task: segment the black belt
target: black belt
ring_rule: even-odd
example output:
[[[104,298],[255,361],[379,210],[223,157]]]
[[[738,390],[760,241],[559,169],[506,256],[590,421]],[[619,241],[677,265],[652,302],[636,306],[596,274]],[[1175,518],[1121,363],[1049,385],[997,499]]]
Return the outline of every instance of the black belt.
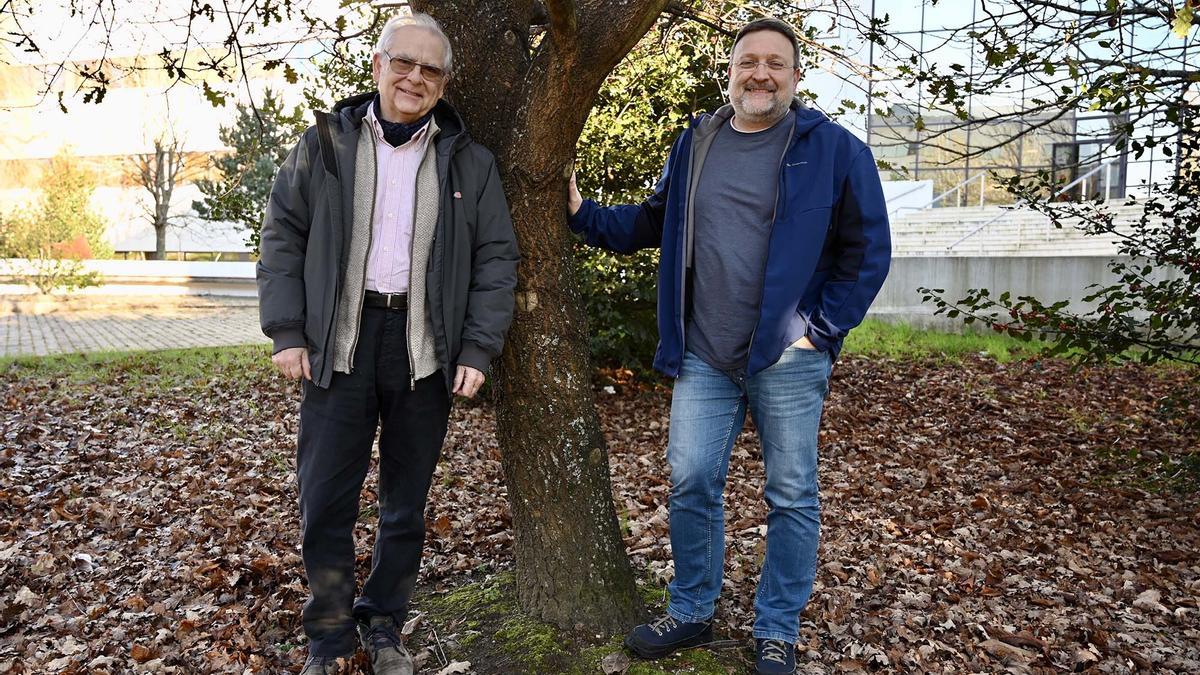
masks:
[[[407,293],[380,293],[366,289],[364,297],[363,304],[366,307],[372,307],[396,310],[407,310]]]

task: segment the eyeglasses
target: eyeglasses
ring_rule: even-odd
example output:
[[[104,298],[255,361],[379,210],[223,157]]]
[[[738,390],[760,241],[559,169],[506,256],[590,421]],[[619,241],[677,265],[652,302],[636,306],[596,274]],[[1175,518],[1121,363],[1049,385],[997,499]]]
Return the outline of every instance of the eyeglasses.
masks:
[[[415,61],[404,57],[394,57],[385,51],[381,52],[388,60],[391,71],[395,74],[402,77],[409,75],[414,68],[420,68],[420,74],[424,80],[432,84],[441,83],[447,76],[446,70],[440,67]]]
[[[743,59],[734,64],[736,69],[743,72],[749,72],[756,71],[760,65],[766,66],[769,71],[774,72],[780,72],[793,69],[791,66],[781,61],[771,61],[761,62],[748,59]]]

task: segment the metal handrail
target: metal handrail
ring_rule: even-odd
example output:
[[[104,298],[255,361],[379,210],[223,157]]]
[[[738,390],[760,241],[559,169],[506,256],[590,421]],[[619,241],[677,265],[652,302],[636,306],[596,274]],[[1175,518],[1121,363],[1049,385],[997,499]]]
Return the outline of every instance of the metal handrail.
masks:
[[[959,190],[975,180],[980,179],[986,176],[987,171],[982,171],[960,182],[948,190],[935,197],[928,203],[916,210],[921,210],[929,208],[947,196]]]
[[[921,210],[926,209],[928,205],[920,207],[898,206],[887,213],[887,217],[890,219],[893,215],[902,210]],[[926,186],[919,184],[902,193],[891,198],[892,202],[899,199],[922,189]]]
[[[983,206],[985,185],[983,181],[988,171],[985,170],[965,179],[949,189],[935,197],[930,201],[920,206],[898,206],[887,213],[889,219],[901,210],[914,211],[922,211],[928,209],[949,195],[965,187],[975,180],[981,180],[980,197],[980,206]],[[891,202],[897,200],[923,188],[919,185],[909,190],[892,198]]]
[[[942,193],[934,197],[928,202],[920,206],[899,206],[887,212],[889,218],[901,210],[914,211],[922,211],[930,208],[948,196],[961,190],[978,179],[981,183],[979,198],[979,207],[985,206],[986,177],[989,171],[983,170],[961,181]],[[920,185],[892,198],[891,202],[921,189]]]
[[[984,223],[978,226],[951,244],[947,246],[946,251],[951,250],[959,244],[986,228],[998,220],[1009,215],[1023,205],[1019,203],[1012,208],[1004,210]],[[1108,170],[1115,161],[1110,159],[1105,161],[1086,173],[1072,181],[1051,196],[1047,201],[1051,201],[1065,193],[1073,187],[1093,175],[1098,173],[1102,170]],[[1106,180],[1105,195],[1106,201],[1110,188],[1111,182]]]

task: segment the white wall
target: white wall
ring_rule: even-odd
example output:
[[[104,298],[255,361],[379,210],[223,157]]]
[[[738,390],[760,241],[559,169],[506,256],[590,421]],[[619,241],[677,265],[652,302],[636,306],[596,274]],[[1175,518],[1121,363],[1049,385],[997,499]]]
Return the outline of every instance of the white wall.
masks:
[[[1112,258],[1089,256],[1038,257],[894,257],[888,278],[870,310],[872,317],[912,324],[917,326],[961,330],[963,326],[962,320],[933,315],[934,305],[922,302],[918,287],[945,289],[945,299],[955,301],[962,299],[971,288],[988,288],[995,297],[1008,290],[1014,298],[1023,295],[1031,295],[1046,303],[1067,299],[1071,301],[1070,311],[1087,311],[1092,307],[1081,301],[1089,284],[1116,281],[1106,266]]]
[[[167,245],[168,251],[207,252],[249,252],[245,231],[234,223],[203,221],[192,212],[192,202],[201,199],[201,195],[194,183],[177,186],[172,198],[172,225],[168,226]],[[151,199],[146,190],[140,187],[124,187],[102,186],[95,190],[90,201],[91,207],[108,222],[107,239],[116,251],[155,251],[155,233],[147,214]],[[28,206],[39,198],[39,191],[34,189],[0,189],[0,213],[9,212],[19,206]]]
[[[959,300],[972,288],[986,287],[996,295],[1009,290],[1013,296],[1031,294],[1046,302],[1070,298],[1076,311],[1089,309],[1080,301],[1088,284],[1112,280],[1107,268],[1110,258],[1077,256],[1051,257],[894,257],[889,276],[870,310],[870,317],[961,331],[962,321],[933,315],[934,305],[922,303],[917,287],[944,288],[948,300]],[[85,261],[86,268],[104,274],[106,285],[77,291],[74,295],[134,295],[153,296],[208,295],[256,297],[255,262],[101,261]],[[30,294],[34,290],[7,277],[24,261],[0,260],[0,296]]]

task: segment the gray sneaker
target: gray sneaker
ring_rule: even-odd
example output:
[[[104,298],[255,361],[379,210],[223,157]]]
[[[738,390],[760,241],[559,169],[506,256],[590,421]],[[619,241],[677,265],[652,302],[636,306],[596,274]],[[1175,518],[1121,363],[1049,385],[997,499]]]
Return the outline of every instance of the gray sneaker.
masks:
[[[350,662],[353,655],[335,657],[309,656],[306,661],[300,675],[339,675],[350,672]]]
[[[413,675],[414,669],[413,661],[396,630],[396,623],[388,616],[371,616],[369,624],[360,623],[358,629],[360,640],[369,658],[374,675]]]

